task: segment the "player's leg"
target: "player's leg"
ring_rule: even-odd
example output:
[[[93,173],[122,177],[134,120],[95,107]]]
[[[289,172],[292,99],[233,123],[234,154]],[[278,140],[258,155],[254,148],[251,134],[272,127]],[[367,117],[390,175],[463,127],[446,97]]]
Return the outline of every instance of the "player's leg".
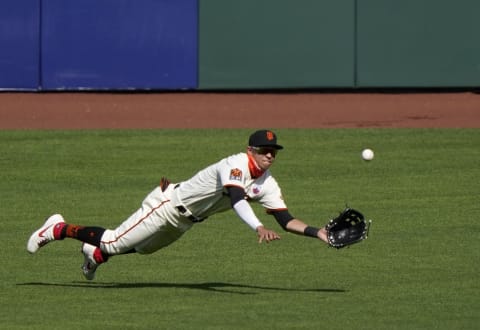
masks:
[[[89,280],[94,280],[96,270],[99,265],[107,261],[110,256],[106,253],[102,252],[100,248],[100,240],[106,229],[99,227],[80,226],[65,223],[63,216],[56,214],[51,216],[45,221],[44,225],[32,234],[27,244],[27,250],[31,253],[35,253],[41,247],[54,240],[62,240],[67,237],[78,239],[83,242],[81,251],[84,256],[84,262],[82,266],[83,275]]]
[[[86,279],[93,279],[97,267],[113,255],[136,252],[135,247],[139,248],[141,253],[150,253],[170,244],[177,239],[193,225],[190,221],[181,217],[176,209],[171,205],[169,197],[164,194],[158,187],[148,195],[143,202],[141,207],[118,227],[112,231],[101,227],[72,225],[66,223],[61,215],[55,215],[47,219],[44,225],[32,234],[27,245],[28,252],[34,253],[41,247],[53,240],[61,240],[67,237],[79,240],[85,243],[81,248],[85,258],[83,268]]]
[[[68,236],[93,245],[99,246],[101,237],[105,231],[105,229],[101,227],[88,227],[69,224],[66,223],[62,215],[58,214],[54,214],[46,219],[45,223],[36,231],[31,235],[27,244],[27,250],[31,253],[35,253],[36,251],[50,242],[56,240],[62,240]]]
[[[84,263],[82,267],[83,274],[87,279],[92,280],[99,265],[108,260],[109,257],[114,255],[138,252],[142,254],[149,254],[169,245],[181,237],[183,233],[192,227],[193,223],[189,220],[179,215],[178,209],[174,208],[170,200],[169,195],[170,191],[164,192],[160,190],[154,190],[144,201],[141,208],[134,213],[124,222],[114,230],[106,230],[102,236],[99,247],[87,244],[82,245],[82,251],[84,255]]]
[[[101,240],[101,248],[88,244],[82,245],[82,251],[84,255],[84,262],[82,266],[82,272],[86,279],[93,280],[97,269],[102,263],[106,262],[111,255],[131,253],[149,254],[154,252],[171,244],[180,238],[186,231],[192,227],[193,223],[179,215],[178,210],[175,209],[169,201],[147,216],[140,216],[145,213],[140,209],[125,222],[114,231],[106,230]],[[123,241],[125,240],[130,244],[137,241],[140,242],[131,249],[125,248],[131,246]],[[140,241],[135,237],[141,236]],[[143,233],[150,233],[148,237]]]
[[[170,223],[168,223],[157,232],[148,239],[144,241],[139,244],[134,248],[135,252],[142,254],[150,254],[168,246],[173,243],[181,237],[185,232],[189,228],[179,228],[175,226]]]
[[[93,226],[81,226],[73,224],[67,224],[62,215],[58,214],[50,216],[40,228],[31,235],[27,244],[27,250],[31,253],[35,253],[38,249],[55,240],[62,240],[67,237],[76,239],[94,246],[101,247],[101,241],[104,234],[108,232],[106,240],[109,249],[104,251],[108,254],[118,254],[123,253],[129,250],[156,231],[155,225],[152,221],[155,217],[155,211],[168,201],[164,196],[160,189],[157,188],[148,195],[143,202],[141,208],[132,215],[116,229],[107,231],[105,228]],[[162,225],[161,221],[158,225]]]
[[[169,223],[165,224],[159,231],[130,250],[121,254],[135,253],[146,254],[150,254],[173,243],[183,235],[184,231],[180,230]],[[102,251],[99,247],[89,244],[83,242],[81,250],[84,256],[84,262],[81,267],[84,277],[88,280],[93,280],[95,276],[97,268],[103,263],[109,260],[110,256]]]

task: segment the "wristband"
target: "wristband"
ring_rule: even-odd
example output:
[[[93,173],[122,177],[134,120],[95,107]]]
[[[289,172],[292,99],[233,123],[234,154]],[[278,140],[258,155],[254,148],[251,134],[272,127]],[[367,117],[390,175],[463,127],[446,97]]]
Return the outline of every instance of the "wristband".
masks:
[[[315,227],[307,226],[304,230],[304,235],[307,236],[311,237],[318,238],[318,233],[320,229]]]

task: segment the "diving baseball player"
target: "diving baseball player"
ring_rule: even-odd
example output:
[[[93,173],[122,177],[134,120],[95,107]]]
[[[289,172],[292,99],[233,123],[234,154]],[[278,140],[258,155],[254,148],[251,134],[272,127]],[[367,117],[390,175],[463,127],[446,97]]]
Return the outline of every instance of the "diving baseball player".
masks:
[[[269,170],[282,146],[278,144],[276,134],[269,130],[260,130],[251,134],[246,151],[225,158],[201,170],[188,180],[173,184],[163,177],[159,185],[146,196],[139,209],[115,229],[106,229],[102,227],[82,226],[66,223],[61,214],[51,215],[42,226],[32,234],[27,243],[28,252],[33,253],[51,241],[62,240],[67,237],[83,241],[82,250],[84,257],[82,270],[86,279],[93,280],[98,266],[108,260],[111,256],[130,253],[150,254],[173,243],[194,225],[203,221],[217,213],[232,209],[243,222],[256,232],[260,243],[264,241],[268,242],[281,239],[275,231],[265,228],[254,212],[249,203],[258,202],[272,215],[284,230],[301,235],[312,237],[328,243],[326,230],[309,226],[290,214],[282,197],[281,189]]]

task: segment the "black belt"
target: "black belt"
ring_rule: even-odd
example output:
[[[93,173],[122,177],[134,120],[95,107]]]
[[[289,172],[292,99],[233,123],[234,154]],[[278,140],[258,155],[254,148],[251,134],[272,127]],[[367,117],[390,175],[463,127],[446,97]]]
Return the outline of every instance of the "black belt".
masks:
[[[207,218],[200,218],[193,215],[188,215],[190,216],[186,216],[189,220],[195,223],[204,221]],[[186,213],[187,211],[185,207],[180,205],[181,206],[176,206],[176,209],[182,214]]]

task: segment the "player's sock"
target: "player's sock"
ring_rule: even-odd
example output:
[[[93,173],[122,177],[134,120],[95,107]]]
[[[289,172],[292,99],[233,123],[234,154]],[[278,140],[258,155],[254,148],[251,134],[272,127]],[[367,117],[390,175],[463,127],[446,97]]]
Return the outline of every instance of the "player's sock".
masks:
[[[61,229],[60,239],[67,237],[76,239],[89,244],[99,247],[101,238],[104,232],[105,232],[105,228],[88,226],[87,227],[75,225],[67,224]]]
[[[60,222],[55,225],[53,229],[53,235],[55,240],[62,240],[66,237],[63,234],[64,231],[67,225],[65,222]]]
[[[98,248],[94,250],[93,257],[96,263],[99,264],[103,263],[108,261],[109,255],[100,250],[102,249]]]

